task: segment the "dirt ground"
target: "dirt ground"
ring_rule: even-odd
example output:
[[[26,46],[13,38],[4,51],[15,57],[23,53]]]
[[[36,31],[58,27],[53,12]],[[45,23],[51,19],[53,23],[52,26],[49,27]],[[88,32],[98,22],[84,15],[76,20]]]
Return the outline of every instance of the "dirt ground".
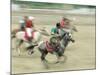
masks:
[[[64,53],[67,57],[67,61],[65,63],[53,64],[48,64],[50,68],[49,69],[45,69],[45,68],[40,59],[40,55],[41,55],[39,51],[35,48],[35,52],[32,56],[28,55],[26,51],[25,52],[23,47],[22,49],[21,56],[18,56],[17,52],[16,51],[16,50],[11,49],[12,53],[12,61],[11,59],[12,65],[12,74],[25,73],[43,72],[57,71],[61,71],[76,70],[91,69],[95,69],[95,16],[87,15],[89,16],[77,15],[69,15],[71,16],[66,15],[70,18],[75,17],[76,19],[77,20],[72,23],[77,27],[78,31],[79,32],[75,32],[74,35],[73,35],[76,42],[74,43],[70,43],[66,49],[65,53]],[[32,15],[36,17],[36,22],[35,20],[36,25],[35,27],[39,28],[45,26],[49,31],[51,27],[53,27],[56,22],[60,20],[62,15],[58,15],[50,14],[52,15],[48,14],[49,15],[45,14],[40,14],[36,13],[32,14],[28,12],[28,13],[23,14],[26,15]],[[18,16],[24,15],[21,13],[23,12],[19,13],[16,12],[12,13],[12,29],[16,28],[17,26],[18,28]],[[56,60],[56,56],[51,54],[48,54],[46,58],[47,59],[51,62],[55,61]],[[13,46],[16,43],[12,43],[12,48]]]

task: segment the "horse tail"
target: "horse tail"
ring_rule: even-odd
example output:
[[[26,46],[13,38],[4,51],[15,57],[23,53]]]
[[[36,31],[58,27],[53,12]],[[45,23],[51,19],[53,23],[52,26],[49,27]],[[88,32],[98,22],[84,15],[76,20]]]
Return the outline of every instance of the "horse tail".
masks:
[[[11,36],[12,39],[17,37],[13,34]]]
[[[74,26],[73,26],[72,30],[76,32],[78,32],[77,28]]]

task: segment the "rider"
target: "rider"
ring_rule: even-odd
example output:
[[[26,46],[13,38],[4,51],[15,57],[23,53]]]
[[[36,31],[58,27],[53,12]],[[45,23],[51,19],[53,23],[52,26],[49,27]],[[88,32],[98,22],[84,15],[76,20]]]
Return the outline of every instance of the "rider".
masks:
[[[25,30],[26,21],[28,18],[28,16],[26,16],[22,17],[19,21],[20,26],[20,30],[23,31]]]
[[[34,21],[34,17],[29,16],[29,17],[25,19],[26,24],[25,28],[27,36],[28,41],[31,41],[32,39],[32,29],[34,26],[32,22],[33,19]]]
[[[24,20],[20,20],[19,22],[20,26],[20,30],[22,30],[23,31],[25,27],[25,21]]]
[[[61,36],[62,33],[63,35],[64,30],[62,28],[60,23],[57,23],[55,28],[52,28],[51,31],[51,35],[56,35]]]
[[[61,29],[60,23],[56,23],[56,27],[51,29],[51,35],[55,34],[59,34],[59,29]]]
[[[71,22],[71,20],[67,18],[63,17],[62,21],[60,22],[61,26],[63,29],[65,31],[69,33],[71,33],[71,30],[72,26],[70,22]]]
[[[63,17],[60,23],[61,27],[64,28],[69,28],[70,24],[70,20],[68,18],[64,17]]]

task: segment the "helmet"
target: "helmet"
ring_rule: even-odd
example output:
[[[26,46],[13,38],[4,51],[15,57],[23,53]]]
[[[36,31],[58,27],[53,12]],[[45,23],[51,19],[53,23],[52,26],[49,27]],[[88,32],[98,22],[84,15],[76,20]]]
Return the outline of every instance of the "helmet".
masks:
[[[55,38],[54,36],[50,38],[50,42],[53,44],[56,44],[57,42],[56,36]]]
[[[36,17],[29,16],[29,20],[34,20],[35,18]]]
[[[71,20],[69,18],[63,17],[63,20],[68,21],[70,22]]]

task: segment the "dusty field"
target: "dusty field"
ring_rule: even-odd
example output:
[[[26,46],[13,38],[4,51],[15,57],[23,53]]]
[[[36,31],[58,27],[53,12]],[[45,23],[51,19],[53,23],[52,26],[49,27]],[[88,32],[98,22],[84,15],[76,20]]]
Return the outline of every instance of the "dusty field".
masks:
[[[51,69],[45,69],[42,63],[41,62],[40,57],[40,53],[35,47],[35,52],[32,56],[28,55],[26,51],[25,52],[23,48],[22,51],[21,56],[18,56],[15,50],[12,50],[12,72],[13,74],[20,73],[27,73],[42,72],[55,71],[72,70],[89,69],[95,69],[95,16],[87,16],[75,15],[71,16],[71,15],[68,17],[74,17],[78,19],[72,24],[75,24],[78,30],[78,32],[74,34],[74,39],[77,41],[74,43],[70,43],[68,47],[66,47],[65,55],[66,55],[68,59],[67,60],[65,63],[53,64],[48,64],[50,68]],[[37,29],[39,27],[41,27],[46,26],[48,29],[49,31],[51,27],[54,26],[55,23],[60,20],[59,18],[63,15],[55,15],[53,14],[49,15],[34,13],[36,14],[32,14],[32,15],[36,17],[36,21],[35,21]],[[18,27],[18,16],[22,15],[22,13],[13,13],[12,18],[12,29]],[[50,62],[55,61],[56,58],[55,55],[48,54],[47,59],[49,59]],[[25,13],[27,14],[25,15],[29,14],[28,15],[30,14],[31,15],[30,13]]]

